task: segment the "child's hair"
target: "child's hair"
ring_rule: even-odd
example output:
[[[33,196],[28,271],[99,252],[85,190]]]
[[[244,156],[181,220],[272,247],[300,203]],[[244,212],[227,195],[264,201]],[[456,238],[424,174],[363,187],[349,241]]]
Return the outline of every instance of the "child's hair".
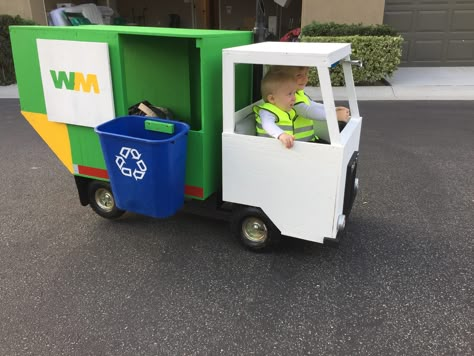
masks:
[[[264,101],[267,101],[267,97],[272,94],[273,94],[277,91],[279,87],[286,83],[295,83],[295,79],[293,75],[287,72],[283,71],[275,71],[269,70],[261,81],[261,94]]]
[[[293,75],[295,75],[297,71],[307,69],[310,67],[302,66],[294,66],[274,65],[270,67],[269,71],[272,72],[284,72],[289,73]]]

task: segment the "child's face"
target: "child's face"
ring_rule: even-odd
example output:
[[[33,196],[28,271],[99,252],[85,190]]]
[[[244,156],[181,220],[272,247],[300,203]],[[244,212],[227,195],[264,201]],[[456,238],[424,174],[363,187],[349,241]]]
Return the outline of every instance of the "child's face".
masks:
[[[278,88],[274,93],[268,96],[268,101],[276,106],[280,109],[284,111],[289,111],[293,108],[295,101],[295,95],[297,88],[297,84],[292,81],[285,83]]]
[[[298,69],[296,73],[296,81],[298,86],[298,90],[303,90],[307,84],[308,80],[308,76],[309,68],[304,68],[302,69]]]

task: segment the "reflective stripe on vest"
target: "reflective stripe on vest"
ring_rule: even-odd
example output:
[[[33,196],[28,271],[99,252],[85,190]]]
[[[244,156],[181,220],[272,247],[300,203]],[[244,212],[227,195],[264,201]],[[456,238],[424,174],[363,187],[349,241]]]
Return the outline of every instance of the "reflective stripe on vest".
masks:
[[[262,109],[266,110],[273,114],[276,118],[276,125],[286,133],[294,136],[297,141],[312,141],[314,138],[314,131],[313,122],[314,121],[297,116],[295,111],[293,109],[289,112],[285,112],[274,105],[269,103],[265,103],[259,106],[254,106],[253,109],[256,115],[256,130],[258,136],[271,137],[263,128],[259,112]]]
[[[305,90],[297,90],[295,94],[295,106],[302,103],[309,106],[310,105],[312,100],[304,91]],[[318,141],[319,137],[313,131],[315,139],[317,139]],[[299,116],[299,118],[312,121],[314,123],[312,120]]]

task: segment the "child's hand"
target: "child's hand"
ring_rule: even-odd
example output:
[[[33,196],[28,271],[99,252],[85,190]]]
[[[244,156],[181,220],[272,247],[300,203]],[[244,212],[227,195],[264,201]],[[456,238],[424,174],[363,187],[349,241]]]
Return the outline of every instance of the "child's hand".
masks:
[[[286,133],[283,133],[279,135],[278,138],[283,144],[286,148],[290,148],[293,147],[294,140],[294,136],[290,135]]]
[[[350,112],[348,108],[341,106],[337,107],[336,108],[336,113],[338,122],[339,121],[347,122],[349,120],[350,116]]]

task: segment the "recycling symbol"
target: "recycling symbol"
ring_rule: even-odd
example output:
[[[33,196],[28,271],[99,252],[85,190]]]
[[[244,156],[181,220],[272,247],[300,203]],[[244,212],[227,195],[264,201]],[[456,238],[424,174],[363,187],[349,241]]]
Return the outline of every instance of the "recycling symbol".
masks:
[[[146,164],[141,158],[141,154],[136,149],[127,147],[121,147],[120,154],[116,156],[115,162],[118,167],[123,175],[128,177],[132,177],[136,180],[140,180],[144,177],[147,170]],[[130,168],[125,165],[129,164],[133,164],[134,167]]]

